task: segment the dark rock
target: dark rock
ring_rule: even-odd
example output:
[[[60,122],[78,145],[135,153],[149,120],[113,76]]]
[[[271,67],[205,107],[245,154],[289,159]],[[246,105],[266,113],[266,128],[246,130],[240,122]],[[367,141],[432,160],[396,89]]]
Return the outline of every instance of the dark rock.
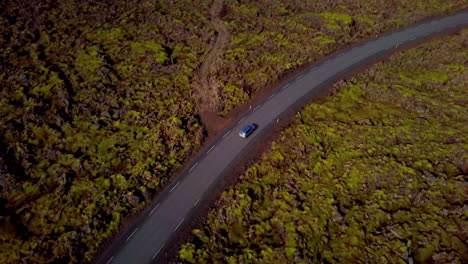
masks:
[[[356,122],[358,123],[356,124],[361,125],[372,125],[372,121],[369,119],[363,119]]]
[[[106,117],[111,118],[111,116],[108,111],[105,111],[101,112],[100,116],[101,114],[101,117]]]
[[[134,206],[132,207],[137,207],[139,204],[139,198],[137,196],[133,195],[127,195],[126,198],[130,205]]]
[[[464,163],[461,165],[461,170],[465,175],[468,174],[468,159],[466,159],[462,162]]]
[[[52,161],[56,161],[57,159],[57,155],[55,151],[49,150],[48,150],[46,154],[47,159],[51,160]]]

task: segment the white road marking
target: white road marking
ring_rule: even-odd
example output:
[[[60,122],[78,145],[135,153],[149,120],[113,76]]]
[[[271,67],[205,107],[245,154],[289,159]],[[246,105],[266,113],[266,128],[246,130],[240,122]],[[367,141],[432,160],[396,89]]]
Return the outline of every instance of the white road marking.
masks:
[[[227,136],[232,130],[229,130],[228,132],[223,135],[223,138]]]
[[[290,84],[289,83],[284,86],[281,88],[283,89],[287,88]]]
[[[108,264],[113,260],[114,256],[113,256],[105,263]]]
[[[179,223],[174,230],[175,231],[178,229],[185,219],[186,218],[182,218],[182,219]]]
[[[177,182],[171,189],[170,192],[171,192],[177,187],[180,182],[181,181]]]
[[[158,203],[151,211],[149,214],[150,215],[152,215],[154,211],[158,208],[160,204]]]
[[[271,95],[266,99],[268,100],[275,96],[277,94],[273,94]]]
[[[199,203],[200,199],[199,199],[195,202],[194,207]]]
[[[206,153],[208,154],[215,146],[214,144]]]
[[[259,105],[255,107],[253,111],[255,111],[262,105]]]
[[[343,55],[345,53],[341,53],[336,56],[339,57]]]
[[[152,258],[154,261],[154,258],[158,255],[161,250],[165,245],[165,242],[153,256]]]
[[[302,78],[304,74],[299,74],[296,79],[298,79]]]
[[[198,164],[198,162],[194,164],[189,170],[190,173]]]
[[[244,117],[237,123],[239,124],[244,120],[245,120],[246,117]]]
[[[138,229],[137,227],[130,235],[126,240],[126,242],[133,236]]]

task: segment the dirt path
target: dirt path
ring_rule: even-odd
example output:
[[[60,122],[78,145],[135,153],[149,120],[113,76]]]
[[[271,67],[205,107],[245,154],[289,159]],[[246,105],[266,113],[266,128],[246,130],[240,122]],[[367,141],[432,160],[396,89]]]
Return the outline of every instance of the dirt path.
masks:
[[[214,0],[210,11],[211,23],[218,34],[215,43],[205,56],[205,57],[200,69],[199,75],[195,83],[195,85],[197,92],[198,103],[200,111],[200,115],[203,123],[207,129],[209,134],[213,134],[221,128],[227,120],[217,115],[219,103],[218,90],[219,85],[214,77],[216,62],[222,49],[223,49],[230,36],[229,32],[220,18],[223,10],[223,0]]]

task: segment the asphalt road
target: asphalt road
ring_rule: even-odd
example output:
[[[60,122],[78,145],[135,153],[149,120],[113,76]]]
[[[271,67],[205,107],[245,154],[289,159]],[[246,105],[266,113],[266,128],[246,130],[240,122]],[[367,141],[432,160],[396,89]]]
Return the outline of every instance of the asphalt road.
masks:
[[[232,125],[211,145],[201,152],[197,158],[188,166],[184,173],[163,192],[148,211],[147,216],[129,231],[123,241],[118,246],[120,250],[111,250],[117,253],[112,256],[104,254],[98,261],[102,263],[127,264],[151,263],[163,251],[165,246],[174,234],[183,224],[187,222],[192,210],[196,210],[198,204],[202,202],[204,194],[212,190],[216,181],[244,151],[247,146],[268,132],[275,123],[277,118],[295,106],[305,103],[304,98],[308,98],[355,68],[384,55],[401,46],[441,33],[468,26],[468,10],[456,14],[434,20],[385,35],[377,39],[371,40],[343,51],[343,52],[306,69],[293,80],[273,91],[271,95],[254,107]],[[246,124],[256,123],[259,127],[249,138],[245,139],[239,137],[238,133]]]

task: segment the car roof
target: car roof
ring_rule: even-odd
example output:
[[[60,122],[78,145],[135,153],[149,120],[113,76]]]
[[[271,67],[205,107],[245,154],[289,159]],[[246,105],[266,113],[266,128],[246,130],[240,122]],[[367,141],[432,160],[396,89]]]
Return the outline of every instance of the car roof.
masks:
[[[246,132],[254,128],[255,126],[252,124],[250,124],[246,126],[240,131],[245,132]]]

